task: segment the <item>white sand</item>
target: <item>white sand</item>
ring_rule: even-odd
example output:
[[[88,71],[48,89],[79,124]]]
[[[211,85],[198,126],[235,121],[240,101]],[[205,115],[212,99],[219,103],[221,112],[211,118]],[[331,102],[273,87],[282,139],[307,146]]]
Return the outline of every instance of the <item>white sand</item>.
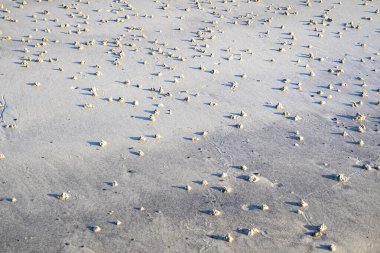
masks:
[[[310,1],[311,7],[304,1],[251,1],[247,0],[205,1],[182,0],[80,1],[17,1],[3,0],[0,16],[0,97],[2,97],[0,140],[0,200],[0,252],[324,252],[334,243],[338,252],[380,252],[380,190],[379,160],[380,87],[379,62],[380,1]],[[319,239],[312,236],[322,223],[328,226]],[[337,181],[338,173],[347,176],[349,181],[342,183]],[[357,113],[366,117],[365,121],[354,121]],[[249,229],[260,231],[255,236],[247,236]],[[299,207],[301,198],[309,205],[304,208]],[[256,182],[248,182],[251,175],[258,177]],[[230,243],[225,240],[228,233],[234,238]],[[264,203],[270,210],[259,210]],[[279,102],[284,110],[274,109]],[[221,212],[212,216],[213,208]],[[373,170],[363,169],[368,163]],[[357,145],[361,139],[365,146]]]

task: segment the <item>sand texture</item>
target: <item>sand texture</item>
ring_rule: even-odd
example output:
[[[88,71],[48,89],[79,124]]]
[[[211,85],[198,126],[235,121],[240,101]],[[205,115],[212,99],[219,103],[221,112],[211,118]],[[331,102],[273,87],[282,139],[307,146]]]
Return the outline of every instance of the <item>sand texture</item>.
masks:
[[[338,0],[275,1],[271,0],[59,0],[2,0],[0,4],[0,252],[330,252],[380,252],[380,64],[380,1]]]

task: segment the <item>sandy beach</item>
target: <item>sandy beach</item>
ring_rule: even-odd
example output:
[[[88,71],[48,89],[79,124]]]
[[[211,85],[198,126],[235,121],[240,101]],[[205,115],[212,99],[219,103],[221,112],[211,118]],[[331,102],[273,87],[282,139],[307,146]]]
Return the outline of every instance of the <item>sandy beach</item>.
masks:
[[[250,0],[28,0],[22,1],[2,0],[0,8],[0,252],[290,252],[380,252],[380,63],[380,0],[304,0],[300,1]]]

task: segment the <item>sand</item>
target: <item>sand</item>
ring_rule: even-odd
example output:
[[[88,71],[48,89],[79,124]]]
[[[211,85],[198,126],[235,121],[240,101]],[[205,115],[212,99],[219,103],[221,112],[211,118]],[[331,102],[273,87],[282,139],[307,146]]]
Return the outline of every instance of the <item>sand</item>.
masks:
[[[380,201],[379,108],[380,94],[379,55],[380,1],[275,1],[271,0],[181,1],[136,1],[85,0],[75,1],[5,1],[0,4],[0,223],[0,252],[327,252],[380,252]]]

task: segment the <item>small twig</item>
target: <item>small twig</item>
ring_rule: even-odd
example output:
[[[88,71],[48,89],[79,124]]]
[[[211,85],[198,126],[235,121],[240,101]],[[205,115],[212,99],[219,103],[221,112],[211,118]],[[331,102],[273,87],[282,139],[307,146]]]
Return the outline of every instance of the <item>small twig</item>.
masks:
[[[5,124],[4,117],[4,113],[7,108],[7,103],[5,99],[5,96],[2,96],[2,101],[4,101],[4,103],[2,103],[3,108],[1,112],[0,117],[1,121],[0,122],[4,122]]]

